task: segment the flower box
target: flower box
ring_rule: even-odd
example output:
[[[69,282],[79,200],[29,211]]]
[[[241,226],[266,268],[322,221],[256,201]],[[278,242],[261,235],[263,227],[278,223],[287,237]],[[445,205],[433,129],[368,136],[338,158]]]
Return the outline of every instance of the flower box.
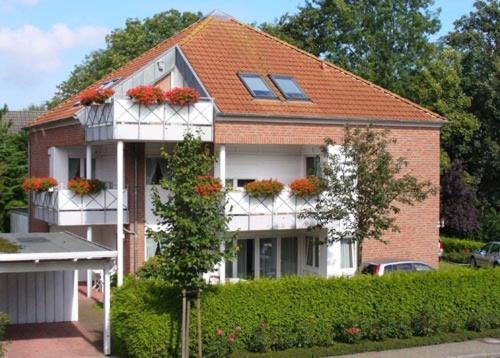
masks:
[[[204,177],[199,177],[200,182],[201,183],[196,186],[196,190],[200,196],[207,197],[213,197],[221,193],[222,187],[221,183],[219,178],[215,178],[211,176],[202,176]]]
[[[166,100],[165,94],[161,88],[150,85],[141,85],[136,87],[132,88],[127,91],[127,96],[132,100],[137,103],[144,105],[149,106],[165,102]]]
[[[199,100],[200,96],[199,92],[195,89],[191,88],[175,88],[165,93],[165,97],[168,102],[173,105],[186,106],[194,103]]]
[[[321,192],[321,179],[315,176],[308,176],[308,177],[295,180],[290,184],[290,188],[295,195],[299,197],[316,196]]]
[[[244,188],[248,195],[252,197],[264,197],[269,196],[274,197],[279,195],[284,188],[284,184],[275,179],[265,179],[261,180],[257,180],[253,182],[246,184]]]
[[[89,106],[93,104],[101,104],[105,103],[107,99],[108,99],[114,95],[114,90],[111,88],[97,88],[93,87],[95,88],[90,88],[83,91],[80,96],[80,103],[84,106]]]
[[[47,191],[52,192],[54,187],[55,187],[59,184],[56,179],[52,177],[29,177],[25,178],[22,184],[23,189],[28,192],[45,192]]]
[[[88,179],[76,177],[69,180],[67,185],[70,190],[79,195],[83,195],[96,194],[100,192],[105,188],[105,184],[101,181],[97,179]]]

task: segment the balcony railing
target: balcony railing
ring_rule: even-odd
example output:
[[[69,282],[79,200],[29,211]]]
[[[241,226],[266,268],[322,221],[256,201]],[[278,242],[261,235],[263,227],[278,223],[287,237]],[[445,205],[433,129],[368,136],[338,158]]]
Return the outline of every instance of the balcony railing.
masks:
[[[33,193],[34,217],[50,224],[62,226],[95,225],[105,225],[116,224],[117,194],[117,189],[106,189],[97,194],[79,195],[68,189],[57,189],[52,192]],[[128,208],[127,191],[124,189],[124,222],[128,224]]]
[[[232,219],[229,225],[230,231],[241,230],[239,231],[262,230],[291,229],[302,229],[306,228],[311,224],[310,220],[301,218],[300,214],[306,211],[315,209],[316,197],[309,197],[303,198],[297,197],[288,187],[275,197],[257,198],[250,197],[244,190],[233,191],[229,192],[227,198],[228,202],[227,207],[227,212],[231,208]]]
[[[102,105],[94,105],[85,107],[81,120],[86,129],[86,141],[114,140],[129,140],[176,141],[182,140],[187,131],[198,132],[204,141],[213,141],[213,121],[214,107],[213,100],[205,98],[191,105],[181,107],[166,103],[150,106],[142,105],[128,99],[114,99],[110,102]]]

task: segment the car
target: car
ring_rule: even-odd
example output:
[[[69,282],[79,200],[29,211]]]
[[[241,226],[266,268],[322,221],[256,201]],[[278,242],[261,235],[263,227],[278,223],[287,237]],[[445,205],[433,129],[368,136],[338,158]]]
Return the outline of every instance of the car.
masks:
[[[474,250],[471,255],[470,262],[471,267],[475,268],[480,267],[500,267],[500,241],[496,241],[494,242],[490,242],[480,249]]]
[[[425,263],[420,261],[406,260],[384,260],[386,261],[369,262],[365,264],[362,270],[362,274],[370,274],[376,276],[381,276],[388,273],[401,272],[417,272],[434,271],[435,269],[431,266]]]

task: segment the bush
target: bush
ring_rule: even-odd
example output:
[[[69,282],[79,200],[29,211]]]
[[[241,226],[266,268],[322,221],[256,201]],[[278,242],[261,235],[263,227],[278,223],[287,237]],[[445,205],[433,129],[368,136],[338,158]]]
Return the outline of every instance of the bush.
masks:
[[[480,330],[500,327],[500,287],[491,283],[500,280],[500,270],[475,270],[459,269],[453,271],[412,274],[397,274],[380,277],[363,276],[351,278],[291,277],[274,280],[259,280],[209,287],[203,292],[202,303],[203,337],[206,357],[215,356],[221,344],[217,329],[232,333],[239,326],[237,338],[234,343],[234,349],[252,351],[281,350],[296,347],[323,346],[331,345],[333,341],[380,340],[387,338],[404,338],[413,335],[422,336],[467,329]],[[114,291],[112,312],[113,330],[119,353],[124,356],[139,357],[174,356],[178,353],[179,342],[180,296],[178,291],[167,284],[156,280],[129,279],[123,287]],[[193,312],[191,335],[194,343],[196,332]]]
[[[0,358],[3,357],[3,350],[2,343],[7,326],[9,323],[9,318],[7,314],[0,312]]]

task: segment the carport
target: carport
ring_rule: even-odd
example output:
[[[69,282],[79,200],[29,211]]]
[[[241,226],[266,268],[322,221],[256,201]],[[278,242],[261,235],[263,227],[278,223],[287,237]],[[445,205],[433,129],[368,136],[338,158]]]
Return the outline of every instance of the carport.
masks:
[[[110,272],[113,267],[117,256],[117,252],[69,233],[34,233],[0,234],[0,310],[9,314],[12,324],[61,322],[78,321],[78,270],[103,270],[104,317],[103,350],[106,355],[110,355]]]

